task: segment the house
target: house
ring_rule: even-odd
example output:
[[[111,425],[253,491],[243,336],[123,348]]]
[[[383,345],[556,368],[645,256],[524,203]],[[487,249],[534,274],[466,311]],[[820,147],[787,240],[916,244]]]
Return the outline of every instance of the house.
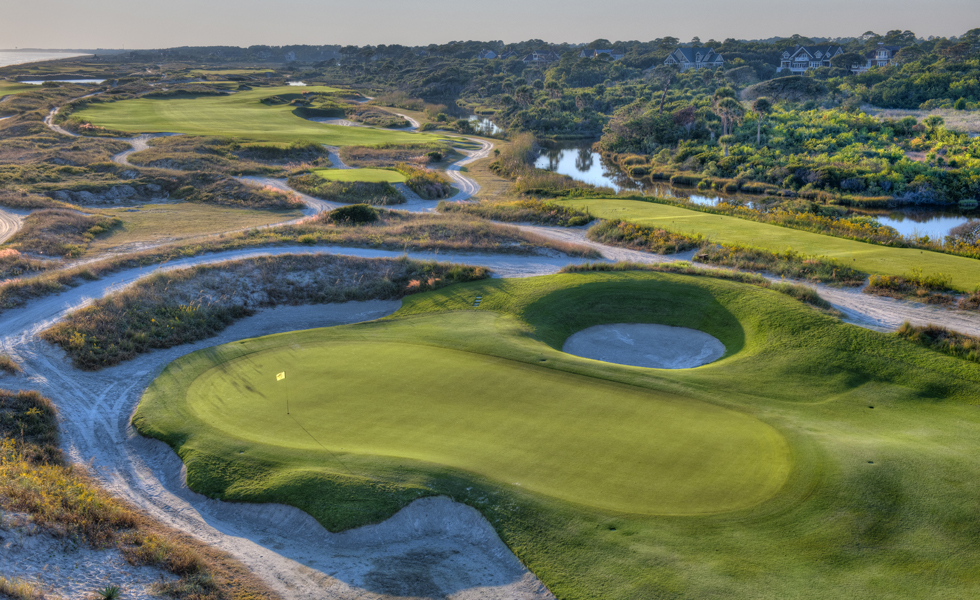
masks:
[[[851,66],[852,73],[862,73],[873,67],[884,67],[889,65],[894,59],[895,54],[902,48],[898,46],[887,46],[880,43],[876,49],[866,54],[866,64],[856,64]]]
[[[699,48],[695,47],[687,48],[682,47],[674,50],[664,61],[664,65],[679,65],[682,72],[691,69],[713,68],[722,66],[724,62],[723,57],[715,52],[712,48]]]
[[[498,54],[493,51],[486,48],[477,55],[477,59],[482,60],[490,60],[498,58]]]
[[[296,61],[296,57],[295,52],[289,51],[291,52],[286,53],[285,56],[285,61],[287,62],[291,62]]]
[[[781,57],[780,66],[776,69],[777,73],[788,71],[793,74],[799,75],[810,69],[832,66],[830,61],[833,57],[844,53],[844,49],[840,46],[796,46],[795,48],[784,51]]]
[[[560,57],[554,52],[538,52],[536,51],[524,57],[523,62],[526,64],[546,64],[559,61]]]
[[[518,55],[515,51],[510,51],[503,54],[498,57],[502,60],[504,60],[517,57]]]
[[[613,60],[618,60],[623,58],[626,55],[611,49],[597,49],[593,50],[587,49],[583,49],[578,57],[583,58],[589,58],[594,59],[604,54],[609,56]]]

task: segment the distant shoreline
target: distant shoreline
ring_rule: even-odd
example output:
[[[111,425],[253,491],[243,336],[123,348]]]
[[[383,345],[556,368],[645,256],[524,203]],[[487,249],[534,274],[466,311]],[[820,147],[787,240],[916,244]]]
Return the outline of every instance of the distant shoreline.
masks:
[[[92,53],[45,51],[23,50],[0,50],[0,67],[4,67],[30,63],[79,57],[92,55]]]

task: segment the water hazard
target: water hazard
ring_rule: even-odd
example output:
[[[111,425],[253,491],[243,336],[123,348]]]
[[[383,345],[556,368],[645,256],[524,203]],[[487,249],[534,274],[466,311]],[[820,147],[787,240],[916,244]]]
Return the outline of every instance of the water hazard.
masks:
[[[665,182],[643,182],[632,179],[615,165],[604,161],[599,153],[593,151],[590,142],[569,146],[562,146],[543,149],[535,164],[536,167],[568,175],[574,179],[600,187],[608,187],[617,192],[638,192],[668,198],[685,199],[698,204],[712,206],[725,201],[734,201],[747,206],[756,206],[760,200],[759,196],[741,194],[731,195],[711,191],[705,192],[692,188],[673,186]],[[960,210],[945,207],[932,209],[912,208],[890,209],[861,212],[877,219],[881,224],[893,228],[904,236],[928,236],[934,239],[941,239],[949,233],[951,229],[972,219],[980,219],[980,210]]]

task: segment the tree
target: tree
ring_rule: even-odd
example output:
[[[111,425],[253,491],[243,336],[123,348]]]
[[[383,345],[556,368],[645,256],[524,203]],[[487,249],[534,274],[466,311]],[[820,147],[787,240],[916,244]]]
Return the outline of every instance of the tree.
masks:
[[[763,120],[772,110],[772,103],[768,98],[760,97],[755,100],[752,105],[752,110],[757,114],[757,146],[761,146],[761,127]]]
[[[867,59],[857,52],[847,52],[833,57],[830,61],[831,65],[834,67],[850,70],[853,65],[859,65],[866,64]]]
[[[939,129],[943,127],[944,123],[943,118],[936,115],[931,115],[923,119],[922,123],[927,129],[930,134],[934,134],[938,132]]]
[[[660,65],[649,72],[648,79],[654,84],[663,89],[659,106],[658,114],[662,114],[667,93],[674,78],[678,72],[677,66],[669,65]]]
[[[576,96],[575,101],[576,107],[581,111],[585,110],[594,106],[595,100],[593,96],[590,92],[582,92]]]
[[[712,111],[720,118],[722,125],[722,135],[727,135],[729,132],[729,125],[735,114],[744,111],[736,98],[736,95],[733,89],[728,87],[721,87],[716,90],[713,99]]]
[[[514,97],[517,102],[522,106],[526,107],[532,104],[534,100],[534,90],[529,86],[523,85],[515,90]]]

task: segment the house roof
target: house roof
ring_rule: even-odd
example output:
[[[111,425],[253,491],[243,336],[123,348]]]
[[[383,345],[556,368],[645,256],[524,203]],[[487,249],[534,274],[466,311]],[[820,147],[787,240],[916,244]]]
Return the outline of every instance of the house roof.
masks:
[[[714,52],[713,48],[699,47],[690,48],[682,47],[674,51],[675,58],[683,58],[685,62],[695,63],[696,62],[716,62],[723,59],[720,55]],[[701,57],[699,61],[698,57],[699,53]],[[675,56],[679,53],[680,56]]]
[[[828,45],[826,46],[800,46],[793,50],[787,50],[782,54],[783,59],[827,60],[828,56],[832,57],[845,52],[841,46]]]

